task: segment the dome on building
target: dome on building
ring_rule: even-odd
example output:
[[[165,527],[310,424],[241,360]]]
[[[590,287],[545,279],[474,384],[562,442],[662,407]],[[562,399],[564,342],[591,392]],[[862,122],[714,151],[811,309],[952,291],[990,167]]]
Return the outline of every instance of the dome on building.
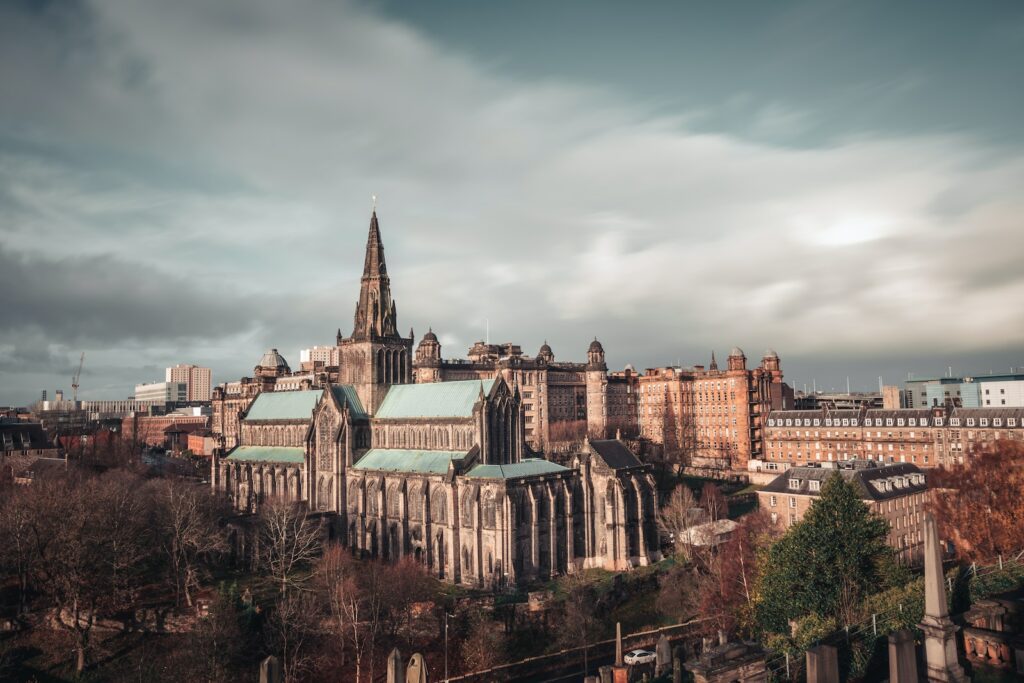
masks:
[[[431,342],[438,342],[437,336],[433,333],[431,328],[424,336],[420,343]]]
[[[624,369],[624,370],[629,372],[634,373],[636,372],[635,367],[631,364],[627,364]]]
[[[592,353],[595,352],[603,353],[604,351],[603,347],[599,341],[595,338],[589,346],[588,351]]]
[[[264,353],[257,367],[257,368],[271,370],[283,370],[288,371],[289,367],[287,362],[275,347]]]
[[[540,348],[538,352],[538,356],[549,355],[553,355],[553,351],[546,341],[545,341]]]
[[[744,352],[738,347],[733,347],[731,351],[730,352],[730,356],[745,356]]]
[[[777,359],[779,357],[777,353],[772,349],[767,349],[764,355],[764,359],[765,358]]]

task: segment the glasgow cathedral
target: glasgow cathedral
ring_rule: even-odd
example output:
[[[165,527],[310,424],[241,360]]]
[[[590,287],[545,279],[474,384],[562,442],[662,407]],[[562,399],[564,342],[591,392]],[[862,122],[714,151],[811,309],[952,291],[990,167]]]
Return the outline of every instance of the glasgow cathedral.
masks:
[[[604,439],[600,424],[563,466],[543,457],[528,440],[523,394],[517,374],[504,374],[447,381],[428,360],[429,379],[414,361],[413,338],[400,335],[376,212],[371,218],[361,285],[351,335],[337,337],[338,368],[324,381],[304,380],[286,390],[268,385],[288,365],[273,351],[256,367],[256,381],[235,396],[215,395],[215,427],[224,445],[212,459],[212,486],[228,495],[237,510],[255,512],[263,502],[274,499],[300,502],[327,521],[331,535],[358,553],[390,560],[412,555],[440,579],[473,586],[495,586],[564,574],[590,567],[622,570],[659,560],[655,484],[650,471],[619,439]],[[595,340],[588,353],[588,368],[603,370],[603,350]],[[421,343],[418,356],[423,361],[437,338],[431,331]],[[607,406],[607,398],[583,398]]]

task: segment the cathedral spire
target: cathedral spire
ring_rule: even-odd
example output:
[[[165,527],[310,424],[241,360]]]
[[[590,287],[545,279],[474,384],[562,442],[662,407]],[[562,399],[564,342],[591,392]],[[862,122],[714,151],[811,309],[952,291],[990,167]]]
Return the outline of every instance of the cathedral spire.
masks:
[[[709,370],[714,371],[718,370],[718,367],[716,359],[714,350],[712,350],[711,356],[711,360]]]
[[[387,274],[384,253],[376,211],[374,210],[371,217],[359,298],[354,319],[353,338],[362,339],[397,336],[397,311],[391,296],[389,278]]]
[[[378,220],[374,209],[371,218],[368,238],[367,242],[363,276],[364,280],[369,277],[385,277],[387,276],[383,245],[381,239]]]

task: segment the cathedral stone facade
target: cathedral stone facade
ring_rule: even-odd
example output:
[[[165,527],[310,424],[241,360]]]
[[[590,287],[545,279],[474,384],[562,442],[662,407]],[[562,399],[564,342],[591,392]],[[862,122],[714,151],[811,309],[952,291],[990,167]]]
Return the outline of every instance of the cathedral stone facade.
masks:
[[[549,577],[589,567],[621,570],[659,560],[655,486],[650,471],[619,440],[587,439],[568,467],[540,458],[527,442],[523,391],[518,376],[474,372],[457,380],[424,360],[439,359],[439,345],[433,332],[426,335],[413,358],[413,338],[399,335],[377,217],[373,214],[352,335],[337,339],[340,362],[336,378],[311,377],[301,387],[275,391],[276,381],[285,381],[287,365],[276,352],[268,354],[257,368],[257,379],[229,397],[224,389],[214,402],[224,446],[212,459],[212,487],[227,494],[239,511],[254,511],[269,498],[300,502],[328,519],[334,537],[363,555],[392,559],[412,555],[440,579],[476,586],[493,586]],[[607,373],[600,344],[594,340],[581,375],[581,416],[598,436],[608,427]]]

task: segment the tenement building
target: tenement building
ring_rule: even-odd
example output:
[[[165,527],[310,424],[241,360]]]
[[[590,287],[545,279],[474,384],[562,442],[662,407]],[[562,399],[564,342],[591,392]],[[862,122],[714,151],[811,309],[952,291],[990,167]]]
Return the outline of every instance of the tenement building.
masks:
[[[866,459],[885,462],[906,463],[926,467],[964,463],[971,453],[988,448],[1000,440],[1024,440],[1024,408],[961,408],[948,405],[928,409],[792,410],[774,411],[769,414],[765,430],[763,459],[751,460],[749,468],[755,471],[773,471],[810,463],[837,462]]]
[[[769,485],[758,491],[759,507],[768,512],[773,523],[781,527],[790,526],[802,519],[817,497],[827,479],[838,474],[852,484],[861,499],[871,511],[886,519],[890,529],[886,542],[897,551],[898,559],[908,564],[921,561],[923,548],[923,515],[928,498],[928,488],[925,475],[916,466],[909,464],[883,465],[870,460],[851,460],[843,463],[826,463],[793,467],[773,480]]]
[[[726,369],[720,371],[713,353],[709,368],[698,366],[690,368],[672,367],[648,369],[638,380],[638,405],[640,436],[662,445],[668,458],[677,454],[684,461],[703,462],[720,467],[745,471],[748,461],[760,459],[764,418],[772,409],[792,406],[793,391],[783,381],[779,356],[772,350],[767,351],[758,367],[748,370],[746,356],[740,348],[733,348],[728,357]]]
[[[282,391],[277,385],[290,374],[279,354],[268,354],[256,369],[257,378],[244,386],[251,396],[220,400],[223,425],[232,424],[233,444],[217,451],[212,460],[212,486],[226,493],[239,511],[253,511],[270,500],[300,501],[325,519],[333,537],[364,555],[385,558],[415,557],[443,580],[478,586],[494,586],[594,567],[621,570],[658,560],[655,487],[651,472],[619,440],[589,439],[567,468],[537,456],[526,440],[525,382],[505,374],[431,377],[429,382],[413,383],[413,373],[430,366],[414,363],[411,338],[399,334],[377,217],[373,214],[352,335],[338,338],[338,379],[314,377],[299,390]],[[603,373],[603,353],[595,345],[590,366]],[[437,344],[429,333],[423,343]]]

